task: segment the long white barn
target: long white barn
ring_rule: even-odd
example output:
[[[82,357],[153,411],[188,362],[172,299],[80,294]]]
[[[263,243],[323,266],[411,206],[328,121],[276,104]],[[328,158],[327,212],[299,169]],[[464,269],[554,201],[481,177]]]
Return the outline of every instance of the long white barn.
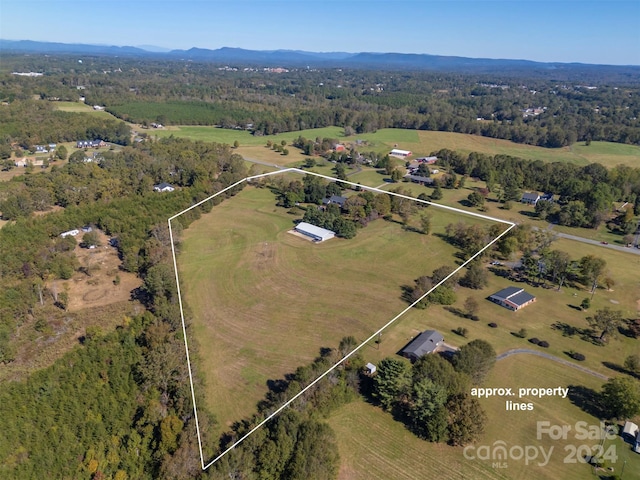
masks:
[[[405,158],[412,155],[412,152],[407,150],[396,149],[392,149],[389,155],[392,156],[400,158]]]
[[[335,236],[335,232],[319,227],[313,225],[305,222],[300,222],[295,228],[296,231],[304,235],[311,237],[314,241],[321,242],[332,238]]]

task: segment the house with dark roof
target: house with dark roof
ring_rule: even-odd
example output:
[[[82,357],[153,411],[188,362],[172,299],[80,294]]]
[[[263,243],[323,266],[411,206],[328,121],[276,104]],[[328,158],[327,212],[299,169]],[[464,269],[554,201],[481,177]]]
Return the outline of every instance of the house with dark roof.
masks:
[[[510,286],[488,297],[490,301],[502,306],[511,310],[516,311],[532,303],[536,300],[536,297],[524,291],[524,289],[519,287]]]
[[[434,183],[434,179],[430,177],[428,177],[420,176],[412,174],[408,174],[403,177],[403,178],[408,181],[409,181],[423,185],[431,185]]]
[[[323,199],[322,203],[324,204],[322,205],[336,204],[340,206],[340,208],[343,208],[347,198],[342,196],[336,196],[334,195],[327,198]]]
[[[521,202],[526,204],[530,204],[535,206],[537,203],[541,198],[540,194],[537,192],[527,192],[522,195]]]
[[[434,163],[439,159],[435,156],[430,156],[426,157],[420,157],[415,160],[421,163],[432,164]]]
[[[414,361],[427,354],[433,353],[444,341],[443,336],[438,332],[434,330],[428,330],[423,332],[413,339],[402,351],[402,355]]]
[[[544,200],[544,201],[553,202],[553,193],[545,193],[541,195],[539,201]]]

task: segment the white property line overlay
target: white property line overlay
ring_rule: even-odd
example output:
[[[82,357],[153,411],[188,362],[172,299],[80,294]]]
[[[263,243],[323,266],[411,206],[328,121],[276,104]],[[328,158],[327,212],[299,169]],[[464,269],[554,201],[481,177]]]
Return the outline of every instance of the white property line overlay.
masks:
[[[386,329],[438,287],[444,283],[517,225],[514,222],[427,201],[392,192],[379,189],[296,168],[286,168],[271,172],[247,177],[198,202],[168,219],[168,226],[170,235],[174,269],[185,347],[196,428],[202,471],[210,467],[292,403],[326,376]],[[268,416],[215,458],[205,465],[195,395],[183,307],[171,221],[183,214],[243,183],[268,176],[281,174],[291,172],[320,177],[332,181],[351,185],[366,190],[387,194],[430,205],[462,214],[509,225],[509,227],[424,294],[394,317],[335,364]]]

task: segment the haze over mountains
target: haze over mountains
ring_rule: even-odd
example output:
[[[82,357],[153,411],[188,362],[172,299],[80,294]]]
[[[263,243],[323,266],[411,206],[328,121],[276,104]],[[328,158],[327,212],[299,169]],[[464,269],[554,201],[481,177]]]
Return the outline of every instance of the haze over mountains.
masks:
[[[0,52],[15,53],[79,54],[101,56],[141,57],[172,60],[187,60],[203,62],[234,63],[246,65],[273,66],[299,68],[350,68],[406,70],[423,70],[486,73],[512,71],[563,72],[577,74],[582,71],[594,74],[597,70],[620,75],[640,76],[640,66],[617,66],[574,63],[550,63],[509,59],[472,58],[423,54],[383,53],[361,52],[357,53],[335,52],[326,53],[289,50],[249,50],[238,48],[223,47],[218,49],[193,48],[186,50],[169,50],[153,46],[112,46],[81,44],[71,44],[22,40],[17,41],[0,39]]]

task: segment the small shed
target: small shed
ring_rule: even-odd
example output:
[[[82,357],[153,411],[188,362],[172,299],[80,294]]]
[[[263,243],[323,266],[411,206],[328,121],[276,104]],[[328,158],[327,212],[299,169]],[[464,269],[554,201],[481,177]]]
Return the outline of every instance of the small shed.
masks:
[[[633,422],[629,421],[627,421],[624,425],[622,434],[623,438],[627,436],[631,437],[634,440],[639,431],[639,429],[638,425]]]
[[[365,366],[365,371],[368,375],[372,375],[377,371],[377,367],[373,364],[371,363],[367,363]]]

